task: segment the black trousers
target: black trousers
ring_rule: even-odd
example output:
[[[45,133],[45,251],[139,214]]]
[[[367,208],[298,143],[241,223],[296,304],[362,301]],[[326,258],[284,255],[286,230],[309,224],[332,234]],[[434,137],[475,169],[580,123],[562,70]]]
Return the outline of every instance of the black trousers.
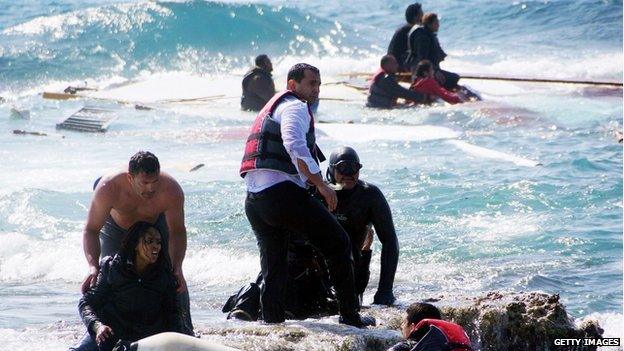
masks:
[[[330,212],[319,201],[308,194],[306,190],[289,181],[285,181],[257,193],[248,193],[245,203],[245,211],[257,239],[260,253],[262,275],[265,283],[261,295],[262,314],[265,322],[278,323],[285,320],[284,310],[285,290],[288,278],[287,256],[289,237],[289,233],[301,233],[322,252],[328,262],[332,282],[336,290],[340,306],[340,315],[351,315],[357,312],[359,308],[358,300],[356,296],[354,283],[353,262],[349,237]]]

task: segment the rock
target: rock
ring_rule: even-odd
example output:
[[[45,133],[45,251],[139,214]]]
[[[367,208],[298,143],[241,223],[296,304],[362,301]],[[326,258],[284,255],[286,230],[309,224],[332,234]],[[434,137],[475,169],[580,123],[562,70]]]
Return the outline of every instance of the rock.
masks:
[[[484,296],[453,298],[446,296],[436,298],[436,305],[441,308],[444,318],[462,325],[471,339],[474,350],[564,350],[554,345],[554,338],[569,338],[600,337],[603,332],[597,321],[589,319],[580,322],[578,328],[557,296],[539,292],[515,293],[491,292]],[[331,350],[354,351],[358,350],[378,351],[385,350],[401,340],[399,331],[405,308],[375,306],[365,309],[362,313],[376,317],[378,326],[367,329],[359,329],[337,324],[337,317],[330,317],[319,320],[290,321],[277,325],[231,321],[197,330],[203,338],[229,346],[246,350]],[[578,348],[578,350],[595,350],[595,348]]]

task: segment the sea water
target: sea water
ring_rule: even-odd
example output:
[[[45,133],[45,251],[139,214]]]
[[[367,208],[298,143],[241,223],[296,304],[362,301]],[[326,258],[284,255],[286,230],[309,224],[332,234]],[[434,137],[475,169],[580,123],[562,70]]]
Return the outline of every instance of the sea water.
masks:
[[[87,272],[80,240],[96,177],[123,168],[136,150],[150,150],[158,156],[164,169],[179,181],[185,193],[185,212],[188,241],[184,270],[191,294],[193,316],[198,327],[225,319],[219,310],[226,298],[258,273],[259,261],[255,238],[243,212],[244,185],[237,173],[247,128],[255,115],[239,110],[240,79],[256,55],[266,52],[274,61],[276,86],[283,88],[287,69],[300,60],[319,66],[325,83],[347,79],[339,74],[351,71],[374,72],[394,30],[402,24],[405,2],[246,1],[19,1],[0,0],[0,96],[6,100],[0,106],[0,342],[5,349],[62,350],[73,343],[83,330],[76,310],[80,283]],[[363,108],[365,96],[346,88],[336,89],[330,97],[346,97],[348,101],[322,100],[317,119],[326,122],[348,122],[405,127],[434,126],[427,138],[412,139],[392,135],[364,138],[346,130],[344,141],[321,136],[318,143],[326,151],[347,143],[357,150],[364,165],[360,177],[381,187],[391,207],[401,249],[394,289],[399,305],[434,296],[475,296],[493,290],[558,292],[573,318],[596,317],[610,336],[622,337],[622,148],[612,133],[622,129],[622,90],[584,86],[498,83],[472,80],[465,82],[482,94],[484,102],[453,106],[440,104],[425,108],[382,111]],[[610,81],[622,81],[622,1],[479,1],[424,1],[424,10],[438,12],[441,23],[439,41],[449,56],[441,65],[446,69],[466,74]],[[227,97],[198,105],[168,106],[147,112],[105,101],[44,101],[39,94],[45,90],[59,91],[68,85],[100,87],[145,80],[184,82],[199,77]],[[118,117],[105,134],[88,134],[55,130],[54,125],[87,104],[112,108]],[[457,147],[457,141],[541,163],[540,167],[523,165]],[[380,244],[376,240],[365,303],[371,303],[379,273]],[[13,135],[15,129],[48,133],[47,137]],[[162,85],[159,90],[175,96],[176,84]],[[28,120],[10,110],[30,111]],[[193,173],[187,171],[201,162],[206,165]]]

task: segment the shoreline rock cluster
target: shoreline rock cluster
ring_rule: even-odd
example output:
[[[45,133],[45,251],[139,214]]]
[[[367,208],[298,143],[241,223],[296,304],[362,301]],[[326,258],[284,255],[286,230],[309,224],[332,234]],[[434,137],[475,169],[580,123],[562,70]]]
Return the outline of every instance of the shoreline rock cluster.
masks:
[[[601,338],[603,331],[597,320],[588,319],[576,322],[567,312],[558,295],[552,295],[540,292],[518,293],[510,292],[490,292],[483,296],[455,298],[441,296],[425,300],[433,303],[441,308],[444,318],[462,325],[472,341],[474,350],[488,351],[501,350],[534,350],[538,351],[573,350],[568,346],[556,346],[554,340],[558,338]],[[337,324],[337,318],[309,319],[302,321],[291,321],[278,325],[233,321],[198,329],[197,332],[206,339],[243,350],[269,350],[273,351],[298,350],[383,351],[401,340],[399,331],[405,308],[373,306],[365,309],[363,313],[376,317],[378,323],[376,327],[363,330]],[[596,351],[596,347],[576,347],[574,351]]]

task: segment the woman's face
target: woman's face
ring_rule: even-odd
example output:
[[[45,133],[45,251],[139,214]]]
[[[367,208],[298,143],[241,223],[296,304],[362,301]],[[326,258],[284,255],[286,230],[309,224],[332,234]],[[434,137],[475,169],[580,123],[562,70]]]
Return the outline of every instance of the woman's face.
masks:
[[[139,261],[139,260],[147,264],[152,264],[156,262],[160,253],[161,249],[161,236],[159,232],[154,228],[150,228],[141,238],[138,243],[135,249],[136,253],[136,260]]]
[[[410,334],[411,334],[413,326],[413,323],[409,323],[408,320],[407,314],[405,314],[401,325],[401,330],[402,334],[405,339],[408,339]]]

